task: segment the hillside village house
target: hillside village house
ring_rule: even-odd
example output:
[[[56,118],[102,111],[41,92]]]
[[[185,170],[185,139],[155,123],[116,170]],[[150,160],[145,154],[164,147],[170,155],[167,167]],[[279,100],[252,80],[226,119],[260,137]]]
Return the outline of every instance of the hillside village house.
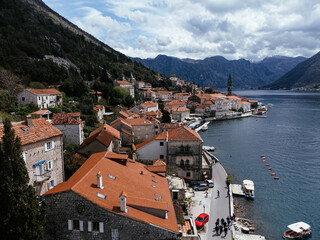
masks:
[[[190,109],[189,109],[185,107],[173,107],[171,111],[172,115],[172,120],[178,121],[181,122],[185,120],[185,119],[190,117]]]
[[[134,239],[138,240],[153,239],[176,239],[179,230],[173,205],[168,185],[166,178],[158,175],[147,170],[146,166],[133,160],[129,159],[127,155],[121,155],[110,152],[102,152],[92,155],[76,173],[67,181],[60,184],[46,193],[45,198],[49,208],[46,220],[45,235],[45,239]]]
[[[13,122],[12,127],[16,134],[21,140],[23,156],[30,180],[29,179],[29,184],[33,186],[37,195],[41,195],[56,185],[64,181],[64,172],[62,131],[61,132],[43,118],[33,119],[28,115],[26,121],[20,122]],[[0,126],[0,141],[2,141],[3,133],[3,126]]]
[[[174,174],[177,176],[193,180],[199,180],[203,179],[203,173],[204,173],[202,161],[202,140],[198,133],[184,126],[182,126],[168,132],[166,131],[160,133],[153,138],[136,146],[136,153],[139,161],[146,161],[158,159],[166,159],[167,174],[170,175]]]
[[[131,97],[134,98],[134,88],[130,82],[126,81],[119,81],[115,80],[113,83],[115,88],[116,87],[119,86],[128,90]]]
[[[137,144],[146,141],[155,136],[155,131],[154,126],[152,122],[144,118],[127,119],[119,118],[115,120],[109,124],[116,129],[121,132],[122,137],[123,141],[123,145],[130,145],[133,143]]]
[[[119,153],[119,149],[121,145],[121,141],[120,132],[114,128],[107,124],[103,124],[103,125],[91,132],[89,136],[78,148],[76,152],[78,156],[75,156],[75,161],[80,165],[88,158],[93,154],[98,152],[109,151]]]
[[[84,138],[83,127],[83,123],[81,119],[80,118],[80,112],[75,112],[77,113],[53,113],[52,124],[53,125],[63,133],[63,139],[66,145],[68,145],[72,143],[76,144],[80,144],[83,142]]]
[[[156,111],[154,112],[158,111],[158,104],[157,102],[147,101],[143,103],[142,102],[141,107],[143,107],[145,110],[145,112]]]
[[[46,109],[49,107],[56,107],[62,104],[62,93],[55,89],[25,89],[20,93],[18,95],[18,102],[20,105],[24,105],[32,103],[36,104],[40,109]]]
[[[102,105],[95,105],[93,108],[94,112],[96,113],[96,117],[98,121],[98,122],[103,123],[104,121],[105,107]]]

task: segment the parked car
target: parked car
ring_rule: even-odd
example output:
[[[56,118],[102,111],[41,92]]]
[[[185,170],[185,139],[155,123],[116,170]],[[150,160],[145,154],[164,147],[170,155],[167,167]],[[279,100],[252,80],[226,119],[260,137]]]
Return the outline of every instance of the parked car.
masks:
[[[209,188],[213,188],[214,186],[214,184],[212,180],[207,180],[205,181],[207,185]]]
[[[200,229],[204,227],[205,223],[207,223],[209,220],[209,215],[205,213],[201,213],[195,220],[195,222],[197,229]]]
[[[200,183],[199,185],[195,185],[194,188],[195,191],[204,191],[208,190],[208,187],[206,183]]]

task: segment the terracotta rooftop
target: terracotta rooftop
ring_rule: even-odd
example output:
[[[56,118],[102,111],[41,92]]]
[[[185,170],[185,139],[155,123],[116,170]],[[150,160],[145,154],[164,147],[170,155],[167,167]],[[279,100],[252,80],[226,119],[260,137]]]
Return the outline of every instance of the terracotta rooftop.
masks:
[[[56,193],[64,192],[70,190],[78,194],[92,202],[109,211],[115,212],[140,221],[155,225],[174,232],[178,232],[177,222],[172,202],[168,184],[166,178],[157,175],[147,170],[143,164],[137,162],[127,161],[126,166],[109,159],[108,152],[100,152],[92,155],[72,177],[68,181],[61,183],[45,193],[45,196]],[[119,197],[124,191],[127,197],[127,213],[120,212],[120,201]],[[159,211],[167,211],[167,219],[148,213],[146,209],[156,209]],[[103,189],[97,188],[97,179],[96,174],[101,171],[102,179]],[[97,192],[106,198],[97,197]],[[139,210],[138,207],[146,210]]]
[[[125,110],[127,111],[121,111],[120,110],[119,115],[121,115],[125,118],[127,118],[135,114],[133,113],[129,110]]]
[[[36,95],[49,95],[53,94],[54,95],[58,94],[62,95],[62,93],[57,90],[52,88],[53,89],[25,89],[28,91]]]
[[[240,100],[242,99],[236,96],[226,96],[227,100],[228,99]]]
[[[236,103],[242,105],[246,104],[250,104],[251,103],[247,102],[241,101],[243,102],[241,102]]]
[[[93,95],[102,95],[103,93],[99,91],[95,91],[93,92],[89,92]]]
[[[21,145],[25,145],[41,141],[42,140],[48,139],[53,137],[62,135],[63,133],[60,131],[55,127],[44,119],[43,118],[40,118],[36,119],[32,119],[32,122],[33,126],[27,126],[25,121],[12,123],[12,127],[15,131],[15,135],[19,137],[21,140]],[[0,141],[2,141],[3,133],[3,126],[0,126]]]
[[[93,108],[93,110],[98,112],[99,110],[103,110],[104,108],[104,106],[102,105],[95,105]]]
[[[172,106],[179,105],[186,105],[186,101],[182,100],[178,100],[176,99],[171,101],[166,103],[166,105]]]
[[[124,119],[124,121],[128,123],[132,126],[136,126],[141,125],[141,126],[146,125],[152,125],[152,123],[146,119],[144,118],[136,118],[134,119]]]
[[[118,84],[123,85],[131,85],[131,83],[127,81],[116,81]]]
[[[33,115],[40,115],[51,114],[52,112],[48,110],[44,109],[45,110],[39,110],[32,113],[30,114]]]
[[[90,137],[98,133],[101,133],[103,131],[109,132],[111,135],[118,139],[120,139],[120,132],[118,130],[107,124],[103,124],[103,125],[91,132],[89,136]]]
[[[52,122],[53,125],[77,125],[81,124],[81,120],[79,121],[74,118],[80,118],[80,112],[75,112],[77,113],[53,113],[53,117]]]
[[[144,106],[148,108],[154,107],[158,106],[158,103],[150,101],[147,101],[143,103]]]
[[[191,110],[185,107],[174,107],[173,106],[172,111],[177,112],[182,112],[189,111]]]

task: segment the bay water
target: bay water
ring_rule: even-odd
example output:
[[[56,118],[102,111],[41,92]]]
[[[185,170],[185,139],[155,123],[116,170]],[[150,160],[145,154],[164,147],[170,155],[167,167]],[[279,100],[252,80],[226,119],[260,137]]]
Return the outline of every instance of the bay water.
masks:
[[[267,118],[246,118],[211,122],[207,131],[199,133],[204,141],[203,145],[215,146],[217,150],[213,153],[218,157],[228,173],[232,175],[233,183],[241,184],[243,179],[249,179],[255,181],[255,201],[249,201],[241,197],[237,197],[245,210],[245,217],[254,221],[256,229],[255,233],[264,235],[269,240],[282,239],[283,232],[287,230],[287,225],[300,221],[310,224],[313,234],[312,239],[320,239],[320,93],[283,91],[249,90],[251,91],[237,91],[236,94],[257,100],[265,104],[273,104],[272,108],[267,112]],[[280,180],[275,180],[271,173],[276,173]],[[266,162],[262,161],[260,155],[264,155]],[[270,167],[264,165],[270,163]],[[271,166],[272,170],[268,170]]]

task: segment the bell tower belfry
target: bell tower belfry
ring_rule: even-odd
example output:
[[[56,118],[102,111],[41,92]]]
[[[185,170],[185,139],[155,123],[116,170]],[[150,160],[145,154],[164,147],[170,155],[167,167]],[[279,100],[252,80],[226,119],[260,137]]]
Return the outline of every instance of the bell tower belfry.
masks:
[[[231,75],[229,72],[228,82],[228,86],[227,89],[228,87],[228,91],[227,95],[230,96],[232,95],[232,82]]]

